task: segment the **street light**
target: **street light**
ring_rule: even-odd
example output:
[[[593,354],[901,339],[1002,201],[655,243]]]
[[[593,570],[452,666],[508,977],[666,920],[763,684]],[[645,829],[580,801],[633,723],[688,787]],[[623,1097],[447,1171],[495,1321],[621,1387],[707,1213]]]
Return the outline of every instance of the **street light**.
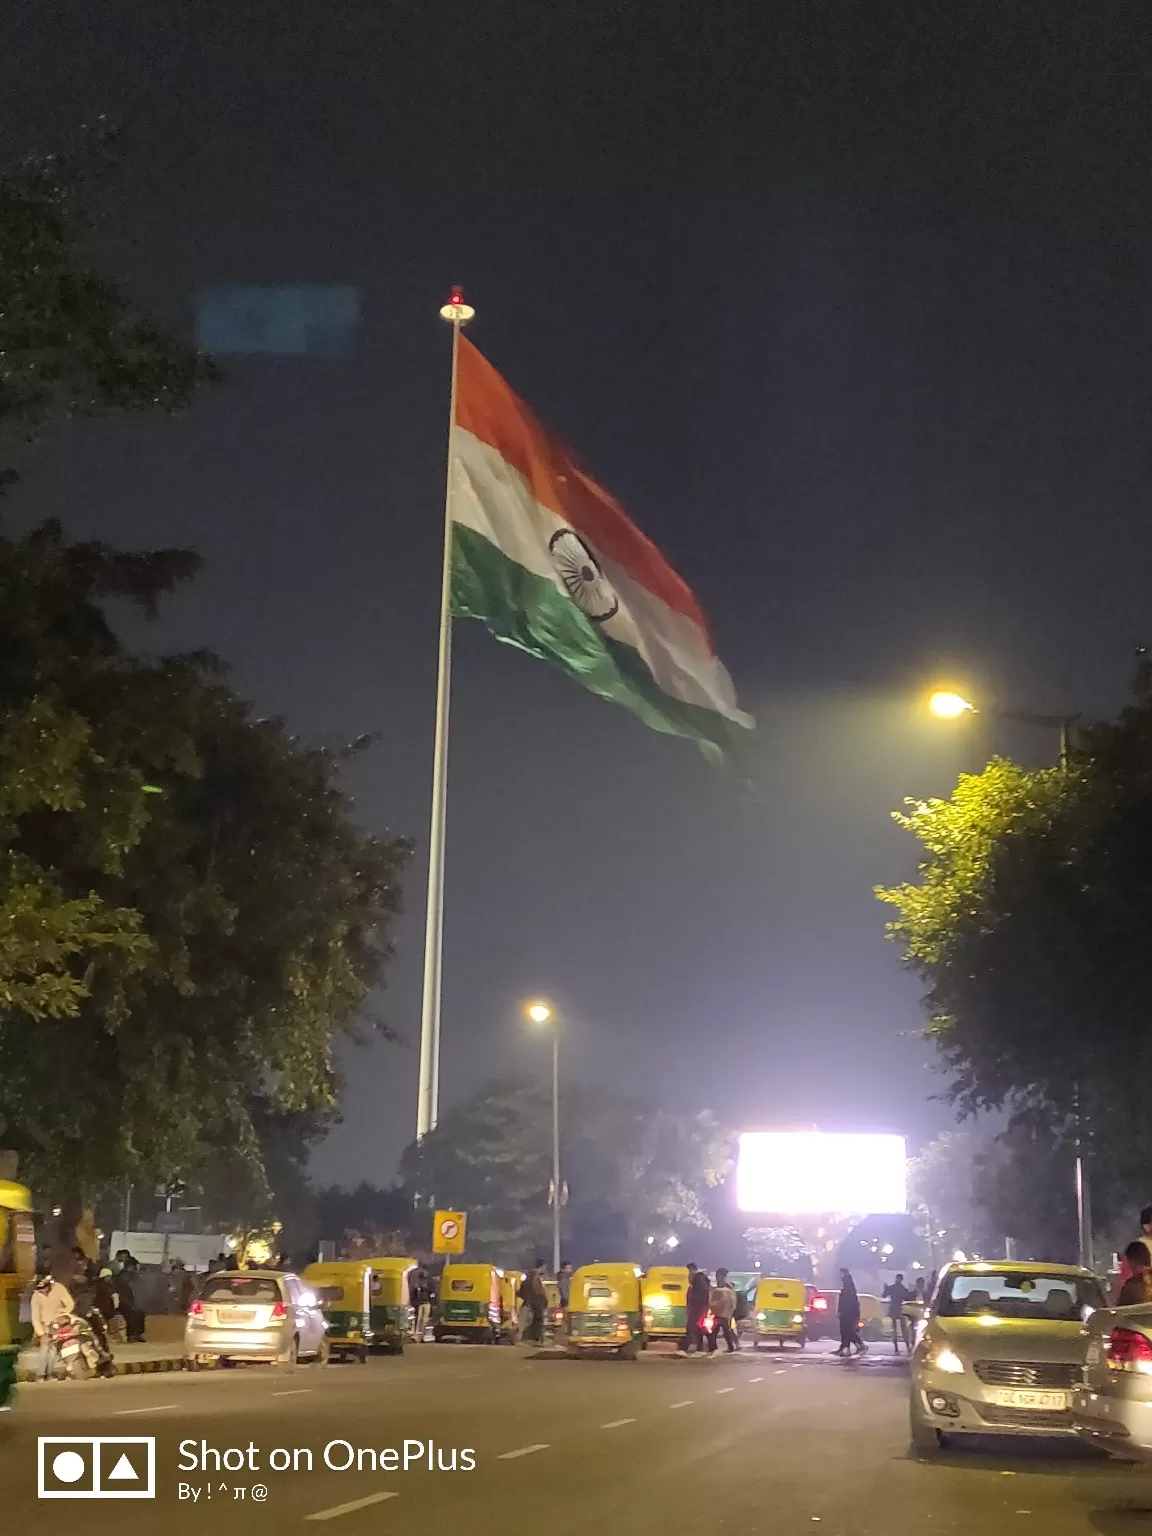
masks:
[[[560,1252],[560,1211],[561,1193],[559,1115],[559,1033],[553,1007],[543,1000],[536,1000],[525,1005],[524,1013],[531,1023],[538,1027],[552,1026],[552,1111],[553,1171],[552,1175],[553,1253],[553,1275],[559,1276],[561,1263]]]
[[[1084,1150],[1083,1128],[1077,1087],[1076,1091],[1075,1118],[1077,1130],[1074,1180],[1077,1207],[1079,1260],[1083,1267],[1092,1268],[1092,1221],[1090,1185]],[[1053,714],[1010,708],[992,707],[986,712],[997,718],[1034,726],[1058,733],[1058,760],[1061,766],[1067,766],[1070,732],[1080,718],[1078,714]],[[978,709],[962,695],[949,688],[933,691],[928,701],[929,711],[941,719],[955,719],[967,713],[976,714]]]
[[[966,713],[976,713],[975,707],[960,694],[949,690],[939,690],[932,693],[928,701],[928,709],[939,718],[954,719]]]

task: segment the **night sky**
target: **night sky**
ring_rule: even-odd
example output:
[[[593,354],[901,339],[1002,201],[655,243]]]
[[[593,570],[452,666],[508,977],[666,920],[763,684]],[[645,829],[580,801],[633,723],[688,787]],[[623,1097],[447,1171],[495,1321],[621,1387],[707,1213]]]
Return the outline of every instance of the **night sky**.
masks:
[[[469,336],[625,505],[698,593],[742,698],[762,722],[756,794],[745,797],[685,742],[659,736],[549,668],[458,625],[450,789],[443,1090],[449,1100],[492,1071],[547,1068],[545,1043],[525,1037],[516,1000],[544,990],[564,1008],[565,1070],[749,1125],[901,1130],[918,1139],[949,1123],[919,1030],[916,981],[902,974],[870,887],[912,872],[915,847],[887,818],[906,794],[939,793],[996,747],[1040,763],[1055,741],[928,722],[917,710],[924,686],[946,673],[982,696],[1039,710],[1109,712],[1123,699],[1134,647],[1152,638],[1150,215],[1147,28],[1140,6],[729,4],[408,4],[191,0],[181,4],[10,4],[0,28],[0,138],[6,157],[69,143],[75,126],[104,111],[124,128],[123,164],[98,194],[100,263],[191,333],[197,292],[218,285],[329,283],[358,287],[364,318],[347,359],[228,359],[229,382],[176,422],[79,424],[46,439],[4,515],[21,524],[56,514],[76,533],[134,545],[189,543],[208,567],[147,638],[157,648],[209,645],[231,662],[239,689],[310,737],[381,736],[352,779],[363,822],[417,840],[397,961],[380,1010],[410,1043],[350,1054],[344,1124],[316,1156],[318,1177],[386,1182],[414,1128],[423,890],[450,339],[436,312],[456,280],[480,312]]]

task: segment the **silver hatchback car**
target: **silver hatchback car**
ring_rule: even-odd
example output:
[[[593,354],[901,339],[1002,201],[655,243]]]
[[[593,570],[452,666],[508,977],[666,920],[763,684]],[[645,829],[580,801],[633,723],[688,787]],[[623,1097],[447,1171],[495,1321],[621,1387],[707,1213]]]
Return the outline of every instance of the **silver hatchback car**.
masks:
[[[1089,1341],[1088,1319],[1105,1304],[1098,1280],[1089,1270],[1055,1264],[968,1262],[946,1266],[929,1304],[911,1360],[910,1428],[913,1447],[920,1454],[931,1453],[952,1438],[968,1435],[1073,1435],[1072,1396],[1081,1379]]]
[[[194,1363],[268,1362],[289,1365],[304,1357],[324,1364],[329,1352],[325,1318],[318,1299],[296,1274],[274,1271],[223,1271],[208,1277],[189,1311],[185,1335],[185,1356]]]

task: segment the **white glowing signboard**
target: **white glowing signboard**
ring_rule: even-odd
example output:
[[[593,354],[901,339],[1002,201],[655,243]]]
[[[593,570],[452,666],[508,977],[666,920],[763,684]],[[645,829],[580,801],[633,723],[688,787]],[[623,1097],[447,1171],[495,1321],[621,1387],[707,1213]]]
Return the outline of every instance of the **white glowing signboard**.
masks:
[[[902,1136],[883,1134],[844,1134],[813,1132],[745,1132],[740,1135],[737,1171],[737,1201],[740,1211],[782,1215],[865,1214],[890,1214],[906,1212],[906,1143]]]

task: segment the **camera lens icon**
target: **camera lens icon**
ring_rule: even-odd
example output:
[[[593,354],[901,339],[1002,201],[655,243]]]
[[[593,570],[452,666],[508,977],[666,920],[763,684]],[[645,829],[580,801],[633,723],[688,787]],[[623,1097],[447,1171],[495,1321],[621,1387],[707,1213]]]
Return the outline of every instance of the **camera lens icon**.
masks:
[[[74,1451],[63,1451],[56,1454],[51,1463],[53,1476],[60,1482],[71,1485],[77,1483],[86,1475],[87,1465],[84,1457]]]

